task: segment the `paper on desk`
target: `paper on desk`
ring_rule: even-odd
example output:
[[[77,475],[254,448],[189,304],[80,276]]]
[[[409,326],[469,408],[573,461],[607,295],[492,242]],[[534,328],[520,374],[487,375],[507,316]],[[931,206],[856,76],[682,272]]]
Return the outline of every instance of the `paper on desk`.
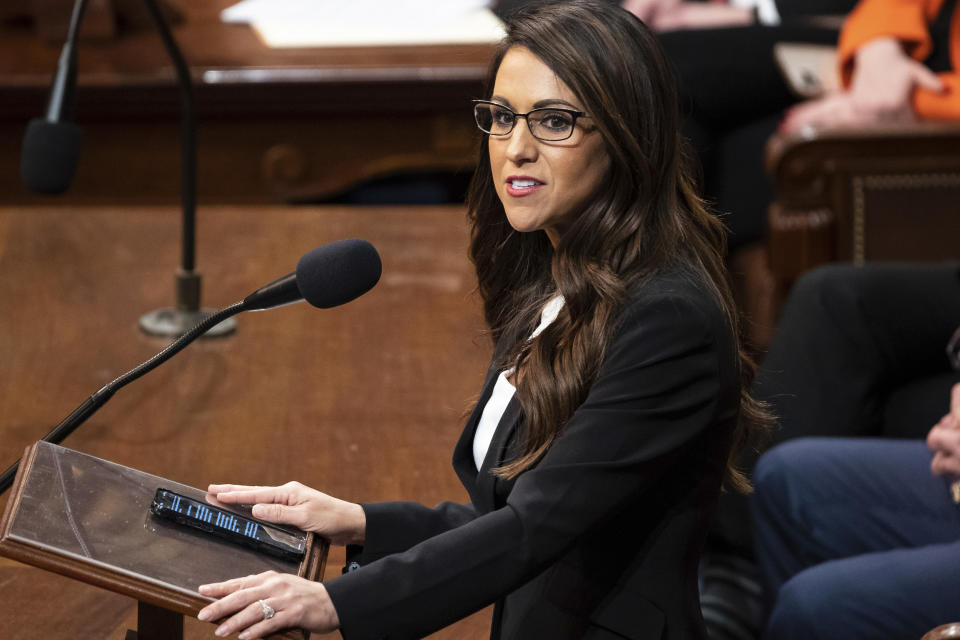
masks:
[[[238,23],[249,23],[268,46],[277,48],[290,47],[397,45],[412,44],[483,43],[497,42],[504,34],[503,23],[488,9],[491,0],[334,0],[245,0],[220,12],[222,21]]]

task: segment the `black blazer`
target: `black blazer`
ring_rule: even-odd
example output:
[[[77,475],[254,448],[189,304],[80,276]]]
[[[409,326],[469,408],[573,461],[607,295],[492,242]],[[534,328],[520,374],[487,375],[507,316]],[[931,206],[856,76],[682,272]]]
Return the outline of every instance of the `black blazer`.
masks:
[[[703,284],[680,274],[667,274],[638,285],[632,293],[590,392],[541,461],[512,481],[499,480],[489,472],[509,458],[518,445],[517,428],[522,418],[515,398],[499,424],[479,474],[471,454],[474,431],[498,372],[491,367],[480,399],[456,447],[452,464],[472,498],[469,504],[443,503],[432,509],[415,503],[398,502],[366,504],[367,532],[364,548],[348,550],[348,565],[356,569],[326,584],[347,639],[421,637],[495,602],[492,639],[705,639],[697,591],[697,560],[720,487],[739,404],[739,369],[732,333],[719,306]]]

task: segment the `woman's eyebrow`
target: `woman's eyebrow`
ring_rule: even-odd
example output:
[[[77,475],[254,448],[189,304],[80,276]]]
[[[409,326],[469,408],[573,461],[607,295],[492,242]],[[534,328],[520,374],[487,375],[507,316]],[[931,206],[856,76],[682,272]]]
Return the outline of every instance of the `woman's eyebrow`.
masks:
[[[572,104],[567,101],[557,98],[550,98],[537,101],[533,106],[534,110],[535,109],[546,107],[552,105],[564,105],[570,107],[571,109],[579,111],[578,107]]]
[[[559,98],[549,98],[540,100],[534,103],[532,107],[534,109],[542,108],[553,105],[564,105],[576,111],[580,111],[579,107]],[[490,101],[496,102],[508,107],[512,106],[509,100],[502,96],[496,95],[490,97]]]

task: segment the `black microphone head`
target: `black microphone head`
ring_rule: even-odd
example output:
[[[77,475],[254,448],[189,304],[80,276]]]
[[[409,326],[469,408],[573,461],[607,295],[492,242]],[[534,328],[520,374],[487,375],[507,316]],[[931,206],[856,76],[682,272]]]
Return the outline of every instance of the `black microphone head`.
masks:
[[[360,296],[372,288],[380,278],[382,266],[378,251],[369,243],[360,239],[347,239],[330,243],[313,250],[301,257],[296,270],[296,283],[301,294],[311,305],[321,308],[329,308],[344,304]]]
[[[36,193],[54,195],[63,193],[69,188],[77,168],[82,141],[82,130],[76,125],[67,121],[53,122],[40,118],[35,118],[30,121],[23,140],[21,159],[21,178],[26,187]]]

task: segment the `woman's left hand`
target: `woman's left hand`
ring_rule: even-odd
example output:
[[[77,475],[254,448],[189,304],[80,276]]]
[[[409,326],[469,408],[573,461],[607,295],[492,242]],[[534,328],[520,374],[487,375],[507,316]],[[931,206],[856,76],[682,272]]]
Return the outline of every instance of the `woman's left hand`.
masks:
[[[202,621],[214,621],[229,617],[215,631],[216,636],[225,636],[242,631],[239,637],[243,640],[265,637],[279,630],[289,628],[301,628],[314,632],[327,633],[339,628],[339,619],[324,585],[294,575],[269,571],[261,574],[200,586],[200,594],[220,599],[199,611],[198,619]]]

